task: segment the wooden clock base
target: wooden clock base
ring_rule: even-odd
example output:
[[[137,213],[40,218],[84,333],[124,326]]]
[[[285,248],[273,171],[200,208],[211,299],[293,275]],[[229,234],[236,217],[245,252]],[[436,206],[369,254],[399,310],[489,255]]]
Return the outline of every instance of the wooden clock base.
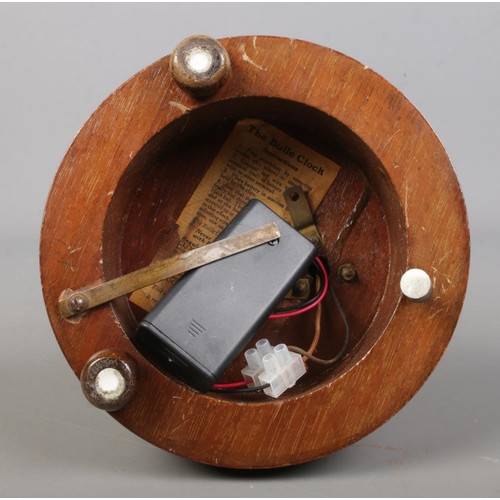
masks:
[[[47,204],[41,239],[41,271],[44,297],[51,324],[63,352],[78,377],[90,358],[103,350],[122,352],[134,365],[134,396],[111,415],[128,429],[160,448],[199,462],[233,468],[271,468],[304,462],[334,452],[366,436],[394,415],[417,392],[437,364],[453,333],[464,300],[469,266],[469,237],[466,212],[460,188],[445,150],[424,118],[398,90],[365,66],[333,50],[297,40],[268,37],[240,37],[221,40],[231,60],[231,76],[214,96],[198,98],[179,88],[173,80],[167,56],[132,77],[98,108],[77,136],[59,168]],[[344,309],[352,332],[346,356],[331,368],[309,363],[309,372],[279,399],[259,394],[200,394],[161,368],[134,340],[135,327],[145,312],[123,297],[71,320],[63,319],[58,310],[60,292],[108,280],[150,264],[160,246],[172,254],[178,242],[176,220],[238,120],[246,118],[263,119],[342,167],[314,215],[324,243],[319,254],[329,262],[331,283]],[[314,333],[314,311],[298,317],[267,322],[255,337],[307,347]],[[330,359],[341,348],[344,325],[330,295],[323,304],[321,340],[315,355]],[[408,269],[420,268],[429,275],[435,288],[430,299],[420,304],[401,294],[400,279]],[[358,278],[350,283],[336,278],[339,267],[353,263]],[[238,381],[244,362],[242,354],[225,374],[223,381]]]

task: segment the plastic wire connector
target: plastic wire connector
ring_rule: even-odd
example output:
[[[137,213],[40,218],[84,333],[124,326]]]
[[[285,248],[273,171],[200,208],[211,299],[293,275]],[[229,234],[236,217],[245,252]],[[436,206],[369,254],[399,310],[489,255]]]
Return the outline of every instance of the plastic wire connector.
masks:
[[[273,348],[267,339],[262,339],[257,342],[256,349],[250,349],[245,352],[245,357],[248,364],[242,371],[243,377],[254,380],[249,387],[270,384],[263,392],[267,395],[276,398],[278,397],[289,388],[293,387],[298,379],[306,373],[306,367],[300,355],[296,353],[290,352],[285,344],[280,344]]]
[[[253,379],[252,383],[248,384],[250,388],[260,385],[259,375],[264,372],[264,367],[262,359],[267,353],[273,353],[273,349],[268,340],[266,339],[261,339],[256,344],[256,348],[252,348],[246,351],[244,355],[248,365],[240,371],[245,379]]]

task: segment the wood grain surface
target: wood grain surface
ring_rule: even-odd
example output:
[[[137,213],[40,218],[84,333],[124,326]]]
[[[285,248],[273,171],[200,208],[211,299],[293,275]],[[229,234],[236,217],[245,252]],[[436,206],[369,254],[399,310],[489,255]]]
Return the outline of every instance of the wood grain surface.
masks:
[[[163,449],[200,462],[232,468],[270,468],[305,462],[340,449],[367,435],[389,419],[418,391],[441,357],[453,333],[465,295],[469,265],[469,237],[466,212],[460,188],[444,148],[424,118],[402,94],[372,70],[338,52],[302,41],[269,37],[240,37],[221,40],[231,57],[232,73],[224,87],[211,97],[199,99],[181,90],[173,81],[167,56],[141,71],[112,94],[88,120],[69,149],[57,173],[46,207],[42,231],[40,264],[44,297],[50,321],[63,352],[77,377],[91,356],[105,349],[121,350],[136,359],[140,374],[135,398],[112,416],[136,434]],[[352,332],[347,354],[339,364],[326,369],[310,363],[308,373],[278,400],[259,395],[200,394],[183,384],[134,343],[134,330],[144,312],[123,297],[68,322],[57,313],[60,292],[107,280],[148,265],[161,246],[167,258],[177,247],[176,220],[233,127],[242,118],[262,118],[343,167],[314,216],[325,244],[319,254],[327,259],[334,289],[344,307]],[[267,322],[251,343],[263,337],[308,348],[314,329],[314,311],[298,317]],[[330,296],[323,306],[322,333],[316,356],[333,358],[343,341],[343,324]],[[428,302],[418,305],[401,296],[399,281],[403,273],[414,266],[425,270],[434,282],[434,294]],[[339,265],[348,262],[355,264],[359,279],[344,284],[335,278]],[[241,355],[224,376],[224,381],[239,380],[243,359]]]

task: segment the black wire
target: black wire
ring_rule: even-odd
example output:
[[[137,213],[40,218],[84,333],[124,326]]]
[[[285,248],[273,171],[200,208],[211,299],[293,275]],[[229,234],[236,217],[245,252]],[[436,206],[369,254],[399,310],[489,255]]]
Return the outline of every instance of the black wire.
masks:
[[[333,290],[333,286],[330,286],[330,291],[335,303],[344,324],[345,330],[345,334],[344,343],[340,351],[335,358],[340,359],[344,355],[350,340],[350,329],[345,312],[344,311],[337,296]]]
[[[265,385],[254,387],[239,388],[229,389],[219,389],[213,388],[208,392],[212,392],[228,394],[243,393],[258,392],[270,387],[270,384],[265,384]]]
[[[282,313],[295,311],[306,307],[316,301],[322,293],[326,285],[324,277],[320,267],[314,260],[311,265],[314,269],[314,277],[319,276],[320,280],[320,284],[319,291],[311,298],[306,301],[296,305],[277,309],[273,313]],[[266,384],[261,386],[253,387],[236,388],[232,389],[214,388],[210,389],[210,392],[225,394],[230,394],[247,393],[258,392],[270,387],[270,384]]]
[[[325,281],[323,275],[319,266],[314,260],[312,265],[315,269],[314,270],[315,277],[317,274],[320,278],[320,287],[318,292],[311,298],[306,301],[296,305],[283,308],[275,309],[273,314],[278,313],[292,312],[293,311],[299,310],[308,306],[314,302],[319,298],[323,291],[325,286]]]

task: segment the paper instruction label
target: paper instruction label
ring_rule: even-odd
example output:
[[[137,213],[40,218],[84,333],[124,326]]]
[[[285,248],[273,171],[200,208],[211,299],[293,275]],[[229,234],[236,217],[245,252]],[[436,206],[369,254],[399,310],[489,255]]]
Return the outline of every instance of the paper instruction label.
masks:
[[[299,184],[306,193],[313,214],[318,207],[342,167],[271,125],[263,121],[254,119],[245,119],[238,122],[183,210],[177,221],[180,242],[175,253],[181,253],[212,242],[249,200],[255,198],[261,201],[285,220],[291,222],[283,195],[285,189]],[[175,277],[132,293],[130,300],[147,311],[151,310],[179,278]]]

